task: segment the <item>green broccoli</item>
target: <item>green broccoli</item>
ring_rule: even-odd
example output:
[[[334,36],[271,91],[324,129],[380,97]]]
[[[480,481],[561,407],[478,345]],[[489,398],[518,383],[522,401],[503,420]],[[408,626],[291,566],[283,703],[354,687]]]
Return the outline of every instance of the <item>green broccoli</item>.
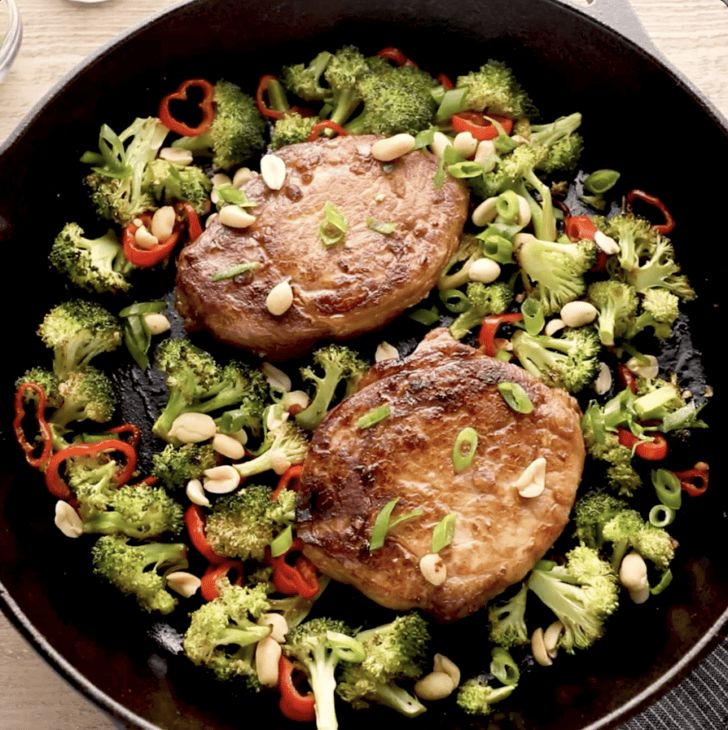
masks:
[[[513,298],[513,286],[508,282],[497,281],[489,284],[475,281],[467,284],[466,291],[467,299],[470,305],[468,309],[457,316],[449,326],[450,334],[456,339],[462,339],[471,329],[482,324],[485,317],[492,314],[500,314],[506,311]]]
[[[672,292],[665,289],[651,288],[643,293],[640,309],[630,324],[624,336],[628,341],[646,329],[651,328],[655,337],[661,340],[669,338],[672,334],[673,326],[680,314],[679,307],[680,298]]]
[[[121,324],[117,317],[96,302],[74,299],[59,304],[46,314],[38,330],[38,334],[45,345],[53,350],[54,354],[53,370],[61,380],[72,372],[81,370],[88,366],[92,359],[103,353],[117,349],[121,343]]]
[[[266,405],[264,399],[268,393],[262,372],[232,360],[224,366],[219,365],[211,354],[193,345],[189,340],[172,338],[162,342],[157,349],[156,368],[165,374],[169,398],[153,424],[153,434],[175,445],[176,440],[171,431],[174,420],[184,413],[208,413],[234,407],[244,413],[246,425],[258,429],[261,425],[262,414]]]
[[[396,617],[392,622],[370,629],[358,632],[354,637],[363,644],[366,655],[364,661],[359,663],[345,663],[337,685],[337,694],[355,708],[367,707],[371,703],[382,704],[408,717],[418,716],[426,710],[421,701],[410,691],[400,685],[400,681],[419,678],[423,673],[430,634],[427,622],[419,613],[411,612]]]
[[[468,273],[471,265],[483,256],[482,247],[479,238],[471,234],[464,234],[456,251],[443,269],[437,281],[437,289],[441,291],[458,288],[465,285],[470,281]]]
[[[91,199],[100,218],[113,221],[122,226],[127,226],[140,214],[156,209],[153,197],[144,186],[146,168],[156,157],[169,131],[156,117],[136,118],[133,123],[117,136],[108,125],[103,125],[99,137],[99,152],[86,152],[80,160],[92,165],[92,172],[84,179],[90,191]]]
[[[316,723],[319,730],[336,730],[338,723],[336,715],[335,696],[337,681],[335,675],[337,667],[342,661],[351,662],[360,662],[365,659],[366,653],[361,643],[354,638],[352,629],[342,621],[324,617],[317,617],[300,624],[289,631],[282,647],[283,653],[304,669],[315,699]]]
[[[533,118],[536,114],[535,108],[530,98],[515,77],[512,70],[502,63],[494,60],[490,60],[475,71],[456,78],[456,88],[468,88],[468,93],[466,99],[467,108],[475,111],[503,115],[514,119],[523,118]]]
[[[267,431],[262,444],[254,458],[233,465],[242,478],[248,478],[272,469],[277,473],[283,473],[289,466],[302,463],[308,450],[309,444],[308,436],[305,431],[289,420],[285,420],[280,426]]]
[[[458,687],[456,697],[456,705],[467,714],[484,717],[492,713],[492,705],[509,697],[516,688],[515,684],[492,687],[486,674],[481,676],[469,678]]]
[[[297,111],[289,110],[281,117],[275,121],[271,134],[270,143],[270,147],[275,150],[288,145],[302,143],[307,141],[315,124],[319,123],[319,118],[315,116],[303,116]]]
[[[134,267],[125,256],[121,245],[115,232],[110,228],[103,236],[96,238],[88,238],[79,224],[72,222],[66,224],[54,240],[49,256],[49,262],[58,272],[80,288],[90,292],[119,294],[128,291],[131,286],[129,276]]]
[[[560,637],[558,645],[570,654],[576,649],[587,649],[603,635],[605,620],[618,608],[618,592],[617,577],[610,564],[601,558],[598,551],[585,545],[579,545],[566,554],[566,563],[560,566],[542,560],[533,569],[527,581],[528,586],[564,625],[564,632]]]
[[[117,588],[124,594],[134,596],[142,609],[149,612],[158,612],[164,615],[171,613],[177,605],[178,600],[166,590],[166,577],[169,573],[187,568],[187,546],[182,543],[174,543],[146,542],[139,544],[130,543],[130,538],[124,535],[103,535],[97,540],[92,549],[92,558],[94,573]]]
[[[597,281],[590,284],[587,290],[587,300],[599,310],[597,325],[601,343],[606,346],[614,346],[615,339],[627,336],[631,329],[639,306],[639,301],[636,291],[627,283],[611,279]]]
[[[58,391],[63,403],[48,417],[48,423],[58,429],[61,435],[66,431],[71,423],[89,420],[98,423],[106,423],[112,419],[115,409],[115,400],[113,387],[111,382],[104,372],[92,366],[88,366],[83,370],[69,373],[65,379],[58,384]]]
[[[65,460],[66,480],[78,503],[80,515],[89,514],[108,509],[118,490],[116,475],[123,466],[103,452],[92,456],[73,457]]]
[[[431,91],[438,84],[431,76],[421,69],[411,66],[398,66],[360,77],[357,87],[364,104],[362,111],[344,126],[349,134],[380,134],[389,136],[398,133],[406,133],[415,134],[432,126],[437,106]]]
[[[270,633],[270,626],[257,623],[261,616],[269,610],[266,590],[263,584],[252,587],[243,587],[231,584],[226,577],[218,581],[219,596],[201,606],[190,615],[190,624],[183,637],[183,647],[185,654],[195,665],[205,667],[219,681],[229,681],[239,677],[249,690],[257,692],[260,686],[254,663],[255,644]]]
[[[286,89],[306,101],[320,101],[331,95],[331,89],[321,83],[324,72],[332,59],[333,54],[327,51],[321,51],[309,64],[299,63],[286,66],[281,70],[280,78]]]
[[[344,125],[364,99],[359,85],[360,79],[373,75],[367,58],[356,48],[352,46],[346,46],[337,50],[330,59],[324,72],[324,78],[330,88],[330,94],[326,101],[331,108],[328,118],[337,124]]]
[[[123,486],[113,492],[105,509],[90,508],[82,502],[80,512],[84,533],[103,534],[113,534],[118,533],[139,539],[149,539],[158,538],[166,533],[173,535],[179,534],[183,526],[183,506],[167,494],[163,487],[136,484]]]
[[[274,502],[270,499],[271,491],[268,487],[260,485],[248,485],[233,493],[224,495],[216,500],[206,519],[206,537],[211,547],[217,554],[242,560],[252,559],[260,561],[264,558],[266,548],[281,530],[295,522],[295,492],[284,488]]]
[[[46,406],[52,408],[56,408],[60,406],[62,402],[62,398],[58,390],[59,382],[58,376],[51,370],[36,366],[28,369],[19,377],[15,380],[15,390],[25,383],[34,383],[40,386],[44,392],[46,400]],[[38,396],[34,390],[30,389],[26,389],[24,393],[23,399],[26,404],[38,402]]]
[[[344,398],[355,391],[357,383],[367,368],[367,363],[361,359],[355,351],[345,345],[331,344],[318,349],[312,354],[313,364],[300,369],[303,379],[314,383],[315,392],[309,405],[295,416],[296,425],[308,430],[314,430],[321,422],[333,403],[338,387],[343,384],[345,389]],[[316,366],[324,373],[320,376],[313,370]]]
[[[491,641],[506,648],[529,643],[530,639],[525,620],[525,614],[528,590],[526,583],[522,583],[516,592],[508,598],[496,604],[489,604],[487,611]]]
[[[559,337],[542,334],[532,335],[524,330],[517,330],[511,339],[514,354],[523,368],[547,385],[564,389],[571,393],[577,393],[593,383],[597,376],[599,368],[600,343],[595,329],[592,325],[579,328],[565,330]]]
[[[514,253],[519,266],[527,294],[539,300],[546,316],[558,313],[564,305],[579,298],[585,294],[587,287],[583,276],[596,262],[596,247],[593,241],[557,242],[539,239],[528,233],[519,233],[514,239]]]
[[[162,486],[169,490],[180,490],[185,488],[190,480],[197,479],[202,479],[205,471],[218,465],[218,455],[210,443],[192,443],[179,446],[172,444],[167,444],[162,451],[155,453],[152,458],[152,465],[151,474],[159,480]]]
[[[576,131],[582,123],[582,115],[578,112],[567,116],[561,117],[550,123],[542,124],[531,124],[529,130],[529,140],[532,145],[546,148],[546,153],[537,165],[538,169],[548,174],[559,173],[573,174],[579,161],[584,145],[583,137]]]
[[[156,206],[169,205],[179,201],[190,203],[195,211],[200,215],[208,213],[210,209],[210,193],[212,189],[212,181],[201,167],[194,165],[179,166],[167,160],[161,159],[155,159],[146,166],[143,184],[144,188],[152,197]]]
[[[254,98],[243,92],[237,85],[221,79],[214,86],[215,113],[212,125],[208,131],[194,137],[183,137],[173,142],[171,146],[191,150],[194,154],[211,155],[213,164],[216,168],[227,170],[244,163],[263,150],[265,143],[264,135],[266,127],[265,119],[258,110]]]
[[[605,538],[603,533],[604,525],[617,515],[628,509],[628,503],[624,500],[605,492],[593,492],[578,499],[574,505],[573,520],[576,538],[582,543],[592,548],[601,549],[604,544]]]
[[[675,555],[677,543],[665,529],[645,522],[643,528],[632,537],[632,548],[645,559],[651,562],[660,571],[666,572]]]
[[[645,523],[640,514],[634,509],[628,508],[620,511],[602,525],[602,535],[605,542],[611,543],[612,549],[609,558],[614,569],[618,570],[622,560],[632,545],[635,537],[643,528]]]

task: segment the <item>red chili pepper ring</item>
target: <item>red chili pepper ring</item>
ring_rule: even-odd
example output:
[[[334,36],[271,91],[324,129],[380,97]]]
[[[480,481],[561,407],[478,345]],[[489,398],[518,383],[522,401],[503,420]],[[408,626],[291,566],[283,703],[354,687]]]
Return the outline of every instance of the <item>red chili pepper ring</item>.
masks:
[[[204,79],[189,79],[182,82],[176,91],[164,96],[160,103],[158,113],[159,118],[163,125],[173,132],[183,136],[197,136],[209,130],[213,122],[215,114],[214,97],[214,86],[208,81]],[[196,87],[203,91],[203,97],[198,106],[202,112],[202,120],[196,127],[192,127],[174,118],[170,111],[170,103],[174,101],[186,101],[188,97],[188,91]]]

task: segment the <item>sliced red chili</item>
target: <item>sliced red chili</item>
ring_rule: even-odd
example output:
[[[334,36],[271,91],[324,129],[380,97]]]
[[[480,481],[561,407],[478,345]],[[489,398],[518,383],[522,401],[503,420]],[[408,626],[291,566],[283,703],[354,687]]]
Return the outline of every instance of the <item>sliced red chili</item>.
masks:
[[[140,248],[137,244],[135,235],[139,227],[134,222],[124,228],[122,235],[122,242],[124,254],[131,264],[145,268],[152,267],[167,258],[173,250],[181,235],[181,226],[177,223],[171,235],[166,240],[147,249]],[[151,223],[152,215],[148,213],[137,216],[147,228]]]
[[[398,66],[410,66],[417,67],[417,64],[410,59],[398,48],[389,46],[382,49],[375,55],[385,58],[392,61]]]
[[[617,433],[620,444],[634,450],[635,455],[644,460],[649,461],[661,461],[667,456],[668,450],[668,442],[664,435],[659,433],[654,433],[650,434],[651,441],[642,441],[630,431],[621,427],[617,427]]]
[[[495,340],[498,330],[502,324],[519,321],[523,320],[523,315],[520,311],[516,313],[511,313],[492,315],[486,316],[480,328],[478,338],[480,344],[484,349],[485,354],[494,358],[498,350]]]
[[[497,126],[493,124],[491,120],[495,120],[503,129],[506,135],[510,135],[513,129],[514,121],[513,119],[497,114],[486,114],[479,112],[470,110],[466,110],[452,115],[450,122],[453,131],[458,132],[470,132],[475,139],[481,140],[489,140],[494,139],[499,136],[500,132]]]
[[[296,669],[292,661],[283,654],[279,660],[279,678],[278,687],[280,694],[279,707],[282,714],[289,720],[300,722],[312,722],[316,720],[315,705],[315,699],[312,691],[308,690],[305,694],[299,690],[299,681],[305,681],[305,674]]]
[[[264,116],[273,119],[279,119],[283,116],[284,112],[269,107],[267,99],[267,94],[270,83],[279,77],[269,74],[261,76],[258,84],[255,97],[256,101],[256,105],[260,113]]]
[[[136,448],[139,444],[141,439],[141,429],[135,424],[129,423],[125,423],[107,430],[106,433],[113,434],[129,434],[130,436],[129,443]]]
[[[203,233],[203,228],[199,216],[192,205],[188,202],[182,202],[174,206],[176,207],[187,220],[188,242],[190,243],[194,242]]]
[[[593,240],[597,231],[597,229],[591,218],[586,215],[581,215],[577,216],[571,216],[566,219],[564,229],[567,236],[571,241],[588,240]]]
[[[314,125],[307,140],[309,143],[319,138],[322,133],[325,129],[329,129],[335,132],[340,136],[347,136],[348,132],[340,125],[330,120],[322,120]]]
[[[320,592],[320,584],[318,574],[315,567],[301,552],[304,543],[298,538],[294,538],[291,547],[284,554],[270,559],[273,568],[271,580],[276,590],[285,595],[299,595],[304,598],[312,598]],[[288,560],[293,560],[292,565]]]
[[[176,91],[166,95],[160,102],[158,113],[159,118],[163,125],[173,132],[182,136],[197,136],[209,130],[212,125],[215,116],[214,93],[214,85],[204,79],[189,79],[182,82]],[[202,118],[199,124],[193,127],[174,118],[170,110],[170,103],[177,101],[187,101],[189,97],[188,93],[191,88],[198,88],[202,90],[204,96],[198,105],[202,113]]]
[[[664,217],[664,223],[653,225],[655,230],[662,234],[670,233],[675,228],[675,220],[663,202],[657,197],[638,189],[633,189],[628,192],[625,200],[627,208],[632,211],[635,200],[639,200],[652,206],[658,209]]]
[[[621,386],[629,388],[632,393],[636,394],[637,390],[636,378],[633,372],[624,364],[620,363],[617,367],[618,380]]]
[[[707,463],[698,461],[692,469],[678,472],[673,472],[680,482],[682,490],[692,497],[699,496],[705,493],[708,487],[709,479],[709,468]]]
[[[281,476],[276,487],[271,494],[270,497],[272,501],[276,501],[280,493],[283,489],[291,489],[295,491],[300,482],[300,477],[302,470],[302,464],[290,466]]]
[[[57,452],[50,458],[45,475],[46,486],[51,494],[61,499],[67,499],[72,496],[72,492],[60,474],[61,465],[69,458],[88,456],[92,456],[102,452],[121,452],[125,458],[125,464],[113,477],[118,487],[126,484],[133,474],[137,463],[137,451],[133,445],[118,439],[110,438],[94,442],[73,444]]]
[[[436,76],[435,79],[445,90],[451,90],[455,88],[455,85],[448,75],[441,73]]]
[[[218,555],[212,548],[207,540],[205,533],[206,518],[203,509],[199,505],[191,504],[184,513],[184,521],[192,544],[198,552],[212,564],[219,565],[228,559],[226,557]]]
[[[244,581],[244,569],[242,561],[229,559],[225,559],[224,561],[216,564],[212,563],[208,566],[201,578],[200,593],[204,600],[211,601],[220,596],[220,592],[217,584],[219,579],[227,577],[232,573],[236,573],[235,580],[230,582],[234,585],[242,586]]]
[[[27,382],[20,385],[15,394],[13,427],[16,438],[24,453],[26,460],[30,466],[39,469],[43,469],[51,457],[52,449],[52,434],[51,429],[45,417],[45,411],[47,403],[47,398],[44,390],[39,384],[32,382]],[[35,412],[35,418],[41,438],[41,446],[40,453],[35,455],[39,444],[28,443],[23,426],[23,421],[25,417],[25,409],[24,398],[27,390],[33,390],[38,397]]]

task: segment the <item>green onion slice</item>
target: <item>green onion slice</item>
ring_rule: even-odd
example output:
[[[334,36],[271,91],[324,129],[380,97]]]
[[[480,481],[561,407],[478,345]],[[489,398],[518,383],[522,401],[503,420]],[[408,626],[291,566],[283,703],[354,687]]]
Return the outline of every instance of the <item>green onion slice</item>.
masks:
[[[541,303],[536,299],[532,297],[527,297],[522,304],[521,309],[524,319],[523,321],[527,332],[532,335],[536,335],[540,333],[545,324],[545,319]]]
[[[402,522],[422,515],[424,511],[417,509],[401,515],[391,520],[392,513],[400,498],[394,498],[382,507],[378,513],[373,524],[369,545],[370,552],[382,547],[389,531]]]
[[[369,229],[383,235],[391,235],[399,224],[395,222],[383,222],[371,217],[366,217],[366,224]]]
[[[429,309],[419,308],[408,314],[409,318],[423,325],[430,326],[440,321],[440,316],[435,305]]]
[[[324,207],[324,221],[320,224],[319,231],[320,238],[324,246],[328,248],[336,245],[344,241],[349,228],[347,220],[339,208],[329,201],[326,201]]]
[[[389,404],[383,404],[360,417],[357,422],[358,428],[363,429],[368,428],[383,420],[391,415],[391,410]]]
[[[453,178],[460,179],[467,179],[476,177],[483,174],[484,170],[482,165],[478,162],[466,160],[449,165],[448,172]]]
[[[119,312],[119,316],[123,318],[138,315],[143,315],[151,313],[161,313],[167,309],[167,303],[164,301],[155,301],[151,302],[147,302],[135,303],[124,308]]]
[[[506,381],[498,384],[497,388],[508,405],[513,410],[519,413],[528,414],[532,412],[534,408],[533,404],[522,386],[514,382]]]
[[[490,673],[503,684],[508,686],[517,684],[520,676],[520,671],[518,666],[507,649],[503,647],[494,647],[491,652],[492,660],[490,666]]]
[[[447,289],[439,292],[439,297],[443,304],[450,312],[457,313],[462,313],[468,310],[472,307],[471,301],[463,291],[456,289]]]
[[[496,198],[495,205],[498,216],[507,224],[513,224],[518,220],[520,213],[520,204],[518,195],[513,190],[509,190],[502,193]]]
[[[456,472],[462,471],[470,466],[474,458],[478,443],[478,433],[471,427],[466,427],[460,431],[455,440],[452,452],[452,461]]]
[[[167,303],[163,301],[135,303],[122,309],[119,314],[120,318],[124,319],[122,334],[124,344],[137,365],[144,371],[149,365],[149,358],[148,354],[152,338],[151,332],[145,320],[145,314],[160,313],[167,309]]]
[[[220,281],[234,278],[250,271],[255,271],[261,266],[260,262],[251,261],[247,261],[236,265],[226,270],[215,272],[211,277],[211,281]]]
[[[679,509],[682,501],[682,490],[680,481],[676,475],[667,469],[662,468],[651,471],[651,479],[657,496],[661,504],[673,510]]]
[[[455,530],[457,516],[453,513],[449,513],[440,520],[433,530],[432,534],[431,549],[432,553],[438,553],[443,549],[452,543]]]
[[[650,511],[648,517],[650,524],[656,527],[665,527],[669,525],[674,521],[676,514],[675,510],[663,504],[659,504],[654,506]]]
[[[434,139],[434,134],[436,130],[434,128],[430,128],[425,130],[418,132],[415,138],[415,149],[422,149],[429,146],[433,143]]]
[[[286,553],[291,547],[293,543],[293,535],[292,528],[289,524],[285,529],[280,532],[270,543],[271,555],[274,557],[278,557]]]
[[[330,630],[328,630],[326,643],[336,657],[343,661],[354,663],[361,663],[366,657],[366,652],[361,642],[354,638],[343,633]]]
[[[673,574],[671,570],[667,569],[663,574],[659,582],[656,586],[650,588],[650,593],[653,595],[659,595],[672,581]]]
[[[620,173],[611,169],[601,169],[595,171],[587,176],[583,183],[584,190],[590,193],[599,195],[611,189],[616,183],[620,177]]]
[[[466,86],[454,89],[446,90],[440,100],[440,104],[436,112],[435,121],[438,124],[448,122],[453,114],[457,113],[466,109],[467,103],[467,97],[469,90]],[[433,96],[437,101],[440,94],[438,93],[436,98],[433,92]]]
[[[220,209],[224,203],[234,204],[240,207],[255,207],[256,203],[252,202],[247,196],[244,190],[237,188],[230,183],[227,183],[215,188],[218,198],[217,208]]]

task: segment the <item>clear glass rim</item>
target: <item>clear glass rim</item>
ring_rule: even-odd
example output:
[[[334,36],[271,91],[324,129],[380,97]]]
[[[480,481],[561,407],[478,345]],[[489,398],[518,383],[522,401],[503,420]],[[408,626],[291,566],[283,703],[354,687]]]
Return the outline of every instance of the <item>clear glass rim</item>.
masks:
[[[8,70],[12,63],[19,49],[22,38],[22,25],[20,13],[16,4],[15,0],[0,0],[0,7],[6,9],[7,13],[7,26],[2,44],[0,46],[0,72]]]

